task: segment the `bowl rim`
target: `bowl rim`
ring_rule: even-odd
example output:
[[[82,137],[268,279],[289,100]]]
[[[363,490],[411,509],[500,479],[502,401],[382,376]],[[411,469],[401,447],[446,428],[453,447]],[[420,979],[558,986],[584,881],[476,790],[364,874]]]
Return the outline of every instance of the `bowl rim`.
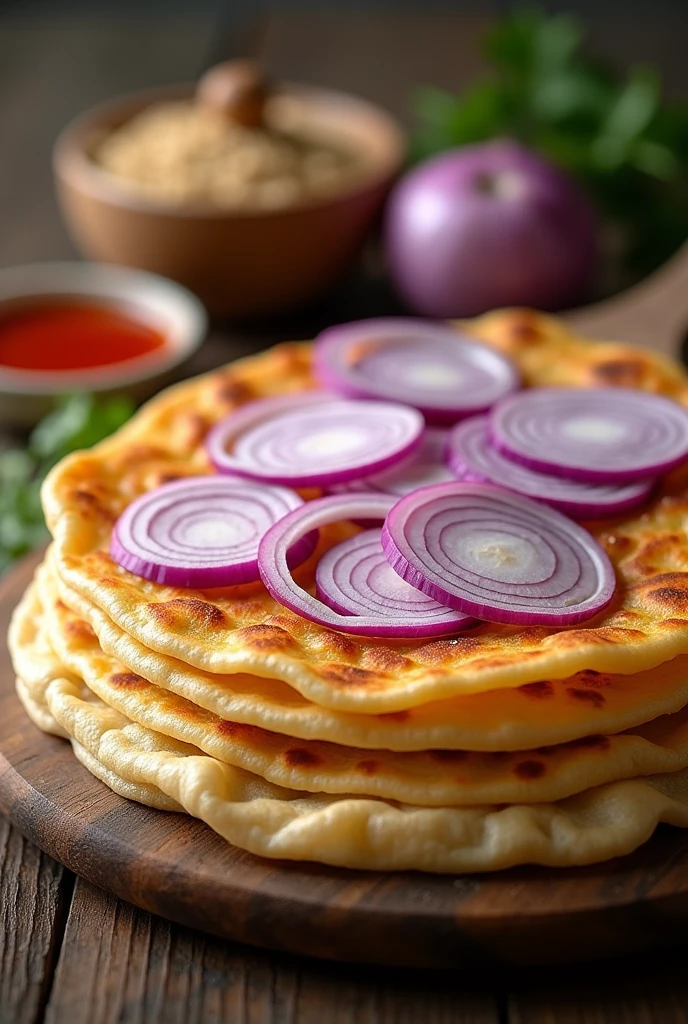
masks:
[[[196,84],[191,82],[159,86],[118,95],[88,108],[73,118],[62,128],[53,146],[52,159],[54,173],[60,182],[79,190],[102,202],[139,213],[171,218],[215,220],[245,218],[277,218],[348,202],[358,195],[380,187],[394,178],[403,166],[408,147],[407,134],[400,122],[384,108],[354,93],[281,80],[277,95],[329,102],[358,112],[369,119],[376,120],[386,136],[386,157],[349,186],[326,195],[300,201],[283,207],[268,208],[237,201],[236,205],[221,205],[199,200],[181,203],[168,202],[151,199],[130,188],[115,175],[96,164],[85,151],[85,135],[103,125],[103,120],[129,109],[132,115],[153,103],[168,99],[193,97]]]
[[[55,395],[76,390],[110,391],[135,385],[165,374],[180,365],[199,349],[208,332],[208,315],[201,301],[189,290],[171,279],[147,271],[111,264],[74,261],[57,261],[22,264],[0,269],[0,325],[5,307],[13,305],[30,307],[46,299],[101,300],[107,303],[113,302],[139,310],[160,325],[166,314],[166,325],[161,328],[167,340],[162,347],[117,363],[75,370],[38,370],[0,366],[0,393],[31,396]]]

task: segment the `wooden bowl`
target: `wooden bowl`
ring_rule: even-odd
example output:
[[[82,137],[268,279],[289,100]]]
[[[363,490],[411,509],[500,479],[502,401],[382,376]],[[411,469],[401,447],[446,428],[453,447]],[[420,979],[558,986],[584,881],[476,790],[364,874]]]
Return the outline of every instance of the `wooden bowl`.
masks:
[[[368,169],[359,180],[333,195],[281,209],[259,209],[246,206],[224,207],[198,202],[173,205],[137,195],[94,162],[90,156],[99,139],[154,102],[193,96],[192,86],[156,90],[121,98],[92,109],[67,126],[57,141],[54,153],[54,170],[62,213],[77,245],[91,258],[141,268],[172,278],[195,292],[214,315],[246,316],[269,313],[300,304],[325,291],[355,258],[405,157],[405,135],[389,114],[367,102],[344,93],[286,84],[280,88],[279,102],[289,104],[290,113],[313,129],[346,142],[367,156]]]

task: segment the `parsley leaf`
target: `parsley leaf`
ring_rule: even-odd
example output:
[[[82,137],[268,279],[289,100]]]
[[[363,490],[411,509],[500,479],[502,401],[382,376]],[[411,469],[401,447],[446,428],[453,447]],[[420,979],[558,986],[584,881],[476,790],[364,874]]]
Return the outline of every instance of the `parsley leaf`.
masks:
[[[59,399],[55,409],[41,420],[30,436],[27,448],[0,451],[0,573],[17,558],[48,540],[40,499],[40,489],[47,472],[63,457],[73,451],[91,446],[106,437],[128,420],[134,409],[133,402],[125,397],[97,398],[89,394],[78,393]]]
[[[663,263],[688,235],[688,107],[663,100],[661,80],[656,68],[634,66],[625,77],[583,53],[583,26],[577,17],[564,13],[548,16],[539,10],[523,9],[503,17],[487,34],[482,48],[491,73],[457,96],[439,89],[420,89],[414,106],[418,121],[412,152],[419,160],[445,149],[498,137],[515,137],[575,175],[592,198],[605,224],[604,236],[615,239],[622,273],[617,283],[621,285]]]

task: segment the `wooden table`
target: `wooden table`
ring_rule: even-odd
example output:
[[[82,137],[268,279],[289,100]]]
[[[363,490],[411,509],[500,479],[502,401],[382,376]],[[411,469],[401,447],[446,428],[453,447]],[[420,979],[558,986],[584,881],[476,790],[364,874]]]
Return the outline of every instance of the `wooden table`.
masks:
[[[651,961],[513,971],[427,974],[305,961],[227,944],[150,916],[73,877],[0,819],[0,1024],[21,1024],[42,1020],[57,1024],[226,1022],[230,1024],[441,1022],[537,1024],[541,1022],[660,1024],[688,1021],[688,979],[685,948]],[[0,21],[0,265],[74,256],[53,202],[49,161],[51,142],[64,121],[86,106],[124,90],[192,78],[214,60],[249,52],[261,54],[273,73],[354,90],[403,113],[413,84],[429,82],[458,87],[478,69],[475,43],[496,3],[480,4],[481,14],[438,13],[367,14],[356,11],[334,17],[317,9],[262,19],[227,13],[139,15],[4,16]],[[355,277],[314,310],[250,327],[218,325],[196,368],[203,369],[281,338],[307,336],[320,324],[395,309],[394,301],[384,287]],[[596,48],[628,61],[643,59],[660,62],[674,93],[688,87],[684,50],[686,13],[668,7],[663,16],[595,14],[592,26]]]

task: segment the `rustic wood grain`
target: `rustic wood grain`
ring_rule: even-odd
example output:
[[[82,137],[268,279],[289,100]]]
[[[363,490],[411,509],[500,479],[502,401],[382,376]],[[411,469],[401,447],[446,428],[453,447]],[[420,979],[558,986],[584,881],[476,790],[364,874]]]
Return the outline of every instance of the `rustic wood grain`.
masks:
[[[688,1024],[688,979],[685,968],[686,949],[649,963],[638,962],[614,965],[608,969],[602,966],[563,972],[549,972],[535,981],[527,971],[526,978],[512,979],[505,1009],[510,1024]]]
[[[40,1018],[50,984],[60,942],[71,887],[64,869],[31,844],[4,819],[0,818],[0,1024],[30,1024]]]
[[[124,1019],[130,1024],[307,1024],[450,1024],[499,1024],[497,999],[485,985],[448,976],[303,962],[289,957],[249,950],[169,923],[126,904],[83,881],[78,880],[46,1017],[46,1024],[113,1024]]]
[[[653,840],[630,857],[590,868],[555,871],[532,867],[481,876],[437,876],[408,873],[352,872],[313,864],[266,861],[234,849],[199,821],[173,814],[157,812],[118,797],[84,770],[65,742],[42,734],[29,722],[14,693],[12,670],[5,653],[0,662],[0,807],[29,838],[76,873],[143,908],[192,927],[257,946],[330,959],[422,967],[467,967],[485,963],[518,964],[590,959],[666,945],[684,936],[688,917],[688,833],[660,828]],[[9,574],[0,586],[0,636],[5,634],[7,619],[37,562],[35,556]]]

